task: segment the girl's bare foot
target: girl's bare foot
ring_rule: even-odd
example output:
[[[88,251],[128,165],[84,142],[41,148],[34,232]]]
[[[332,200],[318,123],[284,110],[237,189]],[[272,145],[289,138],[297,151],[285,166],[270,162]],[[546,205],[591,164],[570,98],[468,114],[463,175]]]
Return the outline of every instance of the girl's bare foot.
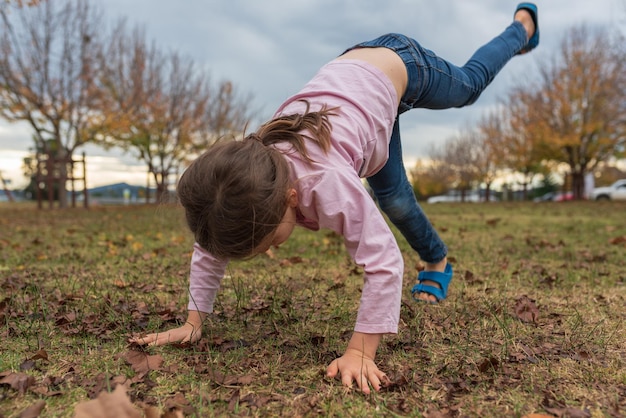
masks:
[[[516,12],[514,16],[514,20],[519,21],[523,25],[526,30],[527,34],[527,39],[531,38],[535,32],[535,25],[532,17],[529,11],[525,9],[521,9]]]

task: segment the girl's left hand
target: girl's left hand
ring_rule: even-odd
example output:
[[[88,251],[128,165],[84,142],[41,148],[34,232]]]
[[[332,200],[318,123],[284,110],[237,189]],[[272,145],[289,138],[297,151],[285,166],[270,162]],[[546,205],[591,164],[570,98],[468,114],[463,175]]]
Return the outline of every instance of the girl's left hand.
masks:
[[[380,371],[372,359],[366,356],[361,350],[348,348],[343,356],[333,361],[327,368],[327,376],[333,378],[340,374],[342,382],[346,387],[352,387],[352,383],[356,381],[359,390],[365,394],[369,394],[372,387],[375,391],[379,391],[381,387],[389,384],[390,380],[384,372]]]

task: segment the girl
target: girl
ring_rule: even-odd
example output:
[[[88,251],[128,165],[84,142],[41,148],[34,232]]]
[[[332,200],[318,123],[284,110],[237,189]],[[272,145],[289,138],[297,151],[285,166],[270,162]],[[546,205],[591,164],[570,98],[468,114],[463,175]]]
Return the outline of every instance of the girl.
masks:
[[[516,54],[528,52],[538,45],[537,8],[533,3],[520,3],[516,10],[513,23],[500,35],[478,50],[464,67],[453,66],[405,35],[389,34],[355,46],[322,68],[302,90],[283,104],[272,119],[242,141],[223,142],[212,146],[183,173],[178,186],[178,194],[196,241],[191,263],[188,314],[187,322],[179,328],[134,339],[136,343],[156,345],[174,342],[194,342],[200,338],[203,319],[210,313],[229,259],[240,259],[254,256],[286,241],[296,224],[311,229],[328,228],[342,235],[347,249],[355,262],[364,267],[364,284],[354,332],[343,355],[328,366],[327,376],[340,376],[346,387],[355,382],[363,393],[378,390],[389,381],[373,360],[383,334],[397,332],[402,291],[403,261],[399,248],[386,222],[361,180],[366,178],[380,206],[426,264],[413,291],[415,299],[435,303],[445,298],[453,270],[446,260],[447,249],[417,203],[403,165],[398,119],[398,115],[412,108],[440,109],[465,106],[474,102],[503,66]]]

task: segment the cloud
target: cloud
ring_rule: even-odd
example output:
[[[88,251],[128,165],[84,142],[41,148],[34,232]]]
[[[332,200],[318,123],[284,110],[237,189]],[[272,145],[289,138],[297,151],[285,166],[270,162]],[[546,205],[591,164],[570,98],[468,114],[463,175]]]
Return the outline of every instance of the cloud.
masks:
[[[24,122],[8,123],[0,119],[0,154],[4,155],[6,151],[12,150],[25,151],[34,146],[34,142],[32,140],[32,132],[28,124]]]
[[[167,0],[100,0],[96,3],[108,19],[128,18],[129,23],[143,26],[148,36],[165,50],[175,50],[194,59],[215,81],[231,80],[242,95],[253,95],[251,108],[260,110],[258,123],[265,121],[288,96],[294,94],[313,76],[317,69],[353,44],[390,32],[406,33],[455,64],[462,65],[477,48],[504,29],[511,21],[516,2],[493,0],[458,1],[454,0],[397,0],[386,2],[375,0],[327,0],[305,1],[281,0],[189,0],[182,2]],[[403,115],[401,120],[404,152],[409,160],[425,156],[432,143],[441,143],[493,107],[511,84],[523,82],[541,61],[555,52],[566,30],[576,24],[612,26],[625,30],[626,4],[623,0],[553,0],[538,4],[542,36],[539,48],[531,54],[513,59],[496,78],[477,103],[467,108],[441,111],[416,110]],[[25,150],[32,146],[29,130],[0,122],[0,150]],[[112,156],[124,164],[133,158],[115,151]]]

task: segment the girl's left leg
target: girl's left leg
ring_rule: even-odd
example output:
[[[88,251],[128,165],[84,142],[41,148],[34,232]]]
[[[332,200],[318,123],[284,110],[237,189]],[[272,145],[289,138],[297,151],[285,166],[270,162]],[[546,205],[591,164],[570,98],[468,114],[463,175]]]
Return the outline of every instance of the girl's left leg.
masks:
[[[393,129],[389,147],[389,159],[381,170],[367,179],[381,208],[406,239],[411,246],[426,264],[425,271],[443,272],[450,267],[447,264],[447,248],[426,216],[416,199],[412,186],[407,177],[406,170],[403,162],[399,124],[397,117]],[[439,299],[431,292],[424,292],[419,290],[413,294],[415,298],[432,303]],[[442,289],[442,285],[422,277],[420,272],[418,279],[421,284],[430,287]]]
[[[380,207],[407,240],[410,245],[419,255],[422,260],[430,264],[435,264],[445,259],[447,252],[447,248],[426,216],[417,201],[411,184],[408,179],[402,157],[402,151],[398,118],[396,118],[389,146],[389,158],[384,167],[374,175],[367,178],[368,183],[372,189]]]

